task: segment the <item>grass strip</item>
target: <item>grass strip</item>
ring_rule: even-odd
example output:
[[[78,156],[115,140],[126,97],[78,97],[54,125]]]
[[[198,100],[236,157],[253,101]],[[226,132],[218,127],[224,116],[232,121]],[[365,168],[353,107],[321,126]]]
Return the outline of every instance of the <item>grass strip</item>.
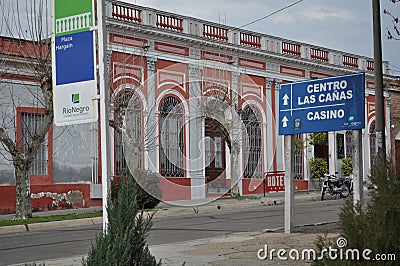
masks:
[[[94,212],[86,213],[81,213],[77,214],[77,213],[61,215],[57,215],[40,217],[34,217],[22,220],[0,220],[0,226],[24,225],[27,224],[39,223],[57,221],[71,220],[78,219],[90,218],[101,217],[102,215],[102,211],[98,211]]]

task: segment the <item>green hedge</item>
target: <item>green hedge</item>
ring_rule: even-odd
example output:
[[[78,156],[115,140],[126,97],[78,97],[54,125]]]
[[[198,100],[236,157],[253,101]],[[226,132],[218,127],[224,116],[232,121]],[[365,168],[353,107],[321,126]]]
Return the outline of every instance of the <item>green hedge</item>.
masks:
[[[310,163],[311,177],[312,179],[319,178],[323,178],[324,174],[327,173],[328,173],[328,165],[325,159],[321,158],[315,158],[311,159],[309,163]]]

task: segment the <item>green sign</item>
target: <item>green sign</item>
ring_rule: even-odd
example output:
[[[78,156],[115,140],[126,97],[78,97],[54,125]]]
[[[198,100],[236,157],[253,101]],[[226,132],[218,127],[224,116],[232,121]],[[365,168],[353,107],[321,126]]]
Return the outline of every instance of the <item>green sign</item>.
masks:
[[[59,36],[81,32],[89,30],[93,25],[93,7],[92,0],[54,0],[55,20],[55,35]]]

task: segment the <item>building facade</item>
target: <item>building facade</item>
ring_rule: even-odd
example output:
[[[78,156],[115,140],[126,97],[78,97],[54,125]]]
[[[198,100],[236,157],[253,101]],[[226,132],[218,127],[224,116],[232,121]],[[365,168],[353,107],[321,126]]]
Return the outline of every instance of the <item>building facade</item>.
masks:
[[[157,172],[163,177],[160,182],[164,200],[196,199],[219,196],[236,190],[243,195],[263,193],[267,184],[280,187],[279,179],[265,179],[266,174],[284,171],[283,137],[278,135],[277,124],[280,85],[285,83],[365,72],[365,89],[365,128],[362,135],[365,182],[376,151],[373,59],[353,54],[249,31],[181,15],[115,1],[107,1],[106,6],[106,26],[108,75],[110,94],[111,140],[111,166],[113,176],[121,175],[132,167]],[[75,126],[55,127],[48,134],[46,144],[35,162],[37,166],[31,176],[32,201],[38,209],[55,208],[61,202],[75,206],[101,205],[101,163],[98,123]],[[324,145],[309,145],[310,134],[296,135],[298,142],[295,152],[295,189],[309,189],[309,159],[319,156],[327,160],[330,173],[341,172],[341,158],[352,157],[352,131],[347,131],[327,132],[327,139]],[[6,205],[1,199],[0,209],[4,212],[13,210],[13,167],[1,158],[0,191],[1,198],[11,198]],[[40,114],[40,106],[32,106],[28,97],[13,111],[17,121],[31,120]],[[388,62],[384,62],[385,82],[390,88],[385,91],[385,113],[387,118],[391,118],[390,90],[395,91],[394,78],[388,75]],[[2,74],[2,81],[14,89],[26,90],[26,81],[19,75]],[[391,119],[386,119],[387,147],[391,150],[392,140]],[[2,55],[16,61],[15,56],[2,50]],[[17,134],[24,134],[24,126],[16,127]],[[28,90],[34,90],[37,83],[33,80]]]

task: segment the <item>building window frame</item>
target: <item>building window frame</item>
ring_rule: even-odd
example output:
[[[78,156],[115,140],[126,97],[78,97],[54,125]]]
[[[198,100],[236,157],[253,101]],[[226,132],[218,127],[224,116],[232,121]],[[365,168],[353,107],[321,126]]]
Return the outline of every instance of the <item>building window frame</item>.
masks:
[[[41,145],[42,147],[38,150],[38,154],[42,150],[41,160],[38,159],[37,154],[33,161],[30,169],[28,172],[30,179],[30,184],[49,184],[53,183],[53,125],[51,125],[45,137],[44,141]],[[20,106],[16,108],[17,113],[16,120],[16,132],[17,148],[19,152],[23,152],[23,149],[28,146],[23,145],[30,141],[25,138],[24,133],[26,129],[26,124],[23,120],[29,117],[36,119],[34,116],[44,116],[45,112],[45,108],[27,107]],[[45,169],[39,170],[35,167],[40,165],[44,165]],[[35,125],[35,127],[39,127],[40,124]],[[39,161],[45,161],[44,163]]]

